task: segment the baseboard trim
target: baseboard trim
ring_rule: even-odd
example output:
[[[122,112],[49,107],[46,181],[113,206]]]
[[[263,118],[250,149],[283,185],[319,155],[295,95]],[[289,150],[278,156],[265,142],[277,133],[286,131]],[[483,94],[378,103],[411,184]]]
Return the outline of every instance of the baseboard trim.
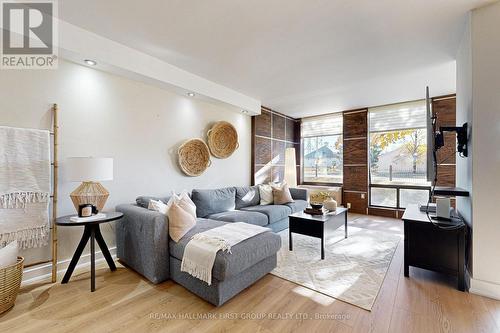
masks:
[[[469,292],[475,294],[495,299],[500,300],[500,284],[498,284],[486,281],[471,278],[471,286],[469,290]]]
[[[51,263],[47,263],[23,269],[23,276],[22,285],[28,284],[51,278],[52,267]],[[75,269],[82,268],[88,265],[90,270],[90,253],[81,256],[79,261]],[[57,270],[58,274],[60,273],[64,273],[69,265],[71,258],[70,258],[58,261]],[[95,252],[96,263],[100,262],[105,260],[103,255],[101,251]],[[109,249],[111,255],[114,260],[117,258],[116,253],[116,246]]]

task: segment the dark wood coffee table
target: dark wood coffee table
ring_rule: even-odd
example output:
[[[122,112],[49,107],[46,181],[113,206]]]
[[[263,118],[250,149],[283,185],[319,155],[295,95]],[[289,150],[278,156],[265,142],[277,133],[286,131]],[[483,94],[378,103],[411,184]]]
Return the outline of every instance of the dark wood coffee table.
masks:
[[[289,215],[289,250],[293,251],[292,238],[292,233],[296,233],[321,239],[321,259],[323,260],[325,256],[324,252],[325,225],[328,223],[334,223],[335,220],[344,219],[345,233],[345,238],[348,238],[347,223],[347,215],[348,209],[343,207],[338,207],[336,211],[330,212],[323,215],[313,215],[305,213],[302,211]]]

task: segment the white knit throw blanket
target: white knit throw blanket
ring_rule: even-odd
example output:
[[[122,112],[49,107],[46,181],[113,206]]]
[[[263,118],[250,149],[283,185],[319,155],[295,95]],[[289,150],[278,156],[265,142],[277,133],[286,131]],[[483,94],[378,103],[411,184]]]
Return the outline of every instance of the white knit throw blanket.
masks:
[[[49,231],[48,206],[50,194],[50,135],[48,131],[29,129],[13,128],[0,126],[0,248],[13,240],[18,240],[18,247],[27,248],[43,246],[48,243]]]
[[[194,235],[188,243],[185,248],[181,266],[181,270],[211,285],[212,281],[212,270],[217,252],[220,250],[231,253],[231,247],[239,243],[244,240],[269,230],[270,229],[242,222],[235,223],[229,223]]]

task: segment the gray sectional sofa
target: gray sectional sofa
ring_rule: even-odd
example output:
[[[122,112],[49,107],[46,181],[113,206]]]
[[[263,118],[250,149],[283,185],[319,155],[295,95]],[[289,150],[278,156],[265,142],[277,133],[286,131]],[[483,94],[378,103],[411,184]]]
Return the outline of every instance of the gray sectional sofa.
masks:
[[[157,199],[167,202],[170,197],[138,197],[135,204],[117,205],[116,210],[124,213],[124,217],[116,226],[117,256],[124,264],[133,269],[155,284],[171,279],[214,305],[219,306],[268,273],[276,267],[276,254],[281,246],[281,239],[275,232],[288,228],[288,215],[299,210],[303,210],[307,205],[307,191],[303,189],[290,189],[294,202],[284,205],[270,205],[260,206],[260,194],[257,186],[247,187],[230,187],[212,190],[192,190],[191,197],[197,208],[197,224],[177,244],[168,237],[168,218],[161,214],[147,209],[150,199]],[[230,253],[218,252],[212,272],[212,283],[209,287],[206,283],[180,270],[184,248],[194,234],[232,222],[244,222],[270,228],[269,232],[262,233],[233,246]]]

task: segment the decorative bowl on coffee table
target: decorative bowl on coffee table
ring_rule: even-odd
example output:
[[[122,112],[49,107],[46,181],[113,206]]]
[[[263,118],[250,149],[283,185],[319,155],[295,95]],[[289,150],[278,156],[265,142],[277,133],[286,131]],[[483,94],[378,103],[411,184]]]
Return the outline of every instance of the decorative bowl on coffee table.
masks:
[[[323,208],[323,204],[321,203],[315,203],[311,202],[310,204],[313,209],[316,210],[321,210]]]

